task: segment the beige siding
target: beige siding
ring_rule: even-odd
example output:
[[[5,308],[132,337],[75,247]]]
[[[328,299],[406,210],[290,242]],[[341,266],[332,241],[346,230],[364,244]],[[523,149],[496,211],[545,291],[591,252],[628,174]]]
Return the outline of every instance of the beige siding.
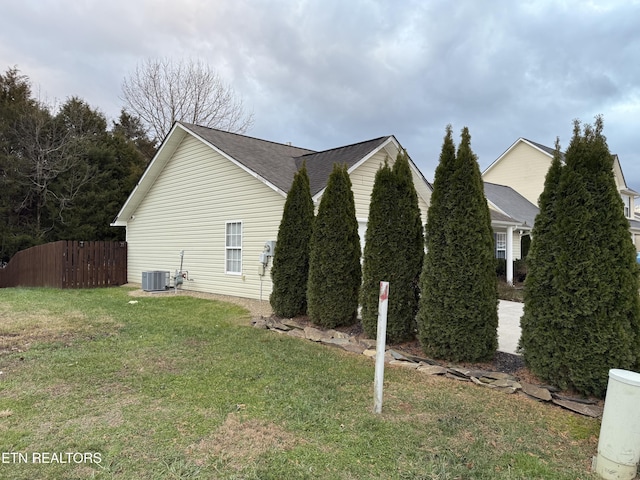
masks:
[[[380,151],[354,170],[350,175],[356,210],[356,217],[360,220],[367,221],[369,213],[369,206],[376,173],[387,157],[386,152]],[[423,196],[430,200],[430,191],[422,179],[417,174],[413,173],[415,187],[419,194],[418,197],[423,226],[426,222],[428,205]],[[393,166],[393,160],[389,159],[389,163]]]
[[[544,188],[544,181],[552,160],[548,155],[523,142],[519,143],[487,171],[483,175],[484,181],[496,184],[509,186],[519,193],[535,205],[538,205],[538,199]]]
[[[522,237],[523,236],[519,234],[517,230],[515,230],[513,236],[513,256],[514,260],[517,260],[522,258],[521,242]]]
[[[190,281],[185,281],[184,289],[260,299],[261,279],[259,272],[259,256],[266,240],[276,240],[285,198],[195,138],[187,136],[135,212],[135,218],[127,226],[129,257],[128,273],[130,282],[140,283],[142,272],[150,270],[167,270],[173,272],[180,267],[180,251],[185,250],[183,269],[189,272]],[[242,275],[225,274],[225,224],[228,220],[243,222],[242,253]],[[267,301],[272,288],[268,269],[262,282],[262,298]]]

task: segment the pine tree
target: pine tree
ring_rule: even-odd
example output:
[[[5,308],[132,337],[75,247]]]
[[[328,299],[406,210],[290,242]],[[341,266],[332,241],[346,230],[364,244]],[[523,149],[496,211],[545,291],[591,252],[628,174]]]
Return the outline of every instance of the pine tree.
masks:
[[[390,343],[396,343],[413,338],[415,334],[415,317],[417,312],[419,293],[418,285],[424,257],[424,239],[418,200],[406,152],[399,152],[392,170],[386,162],[377,172],[371,199],[365,242],[363,268],[363,283],[361,297],[363,327],[368,336],[375,338],[377,333],[379,281],[390,281],[387,321],[387,338]]]
[[[478,164],[470,145],[470,136],[467,127],[462,130],[461,141],[456,154],[452,136],[451,126],[448,125],[434,181],[434,189],[428,214],[426,237],[427,251],[421,279],[421,300],[417,319],[419,339],[425,354],[454,361],[475,361],[492,359],[497,347],[497,291],[491,222]]]
[[[361,277],[360,257],[361,253],[354,199],[347,167],[335,164],[324,193],[323,193],[310,242],[309,274],[307,296],[309,316],[314,323],[330,328],[352,324],[356,321]]]
[[[602,118],[597,116],[595,126],[586,125],[582,130],[578,121],[574,125],[573,137],[565,155],[565,165],[562,169],[555,196],[555,220],[551,232],[556,241],[548,245],[556,262],[548,304],[553,315],[536,316],[535,301],[530,308],[529,324],[539,323],[538,329],[548,344],[541,354],[536,351],[535,346],[524,343],[526,359],[534,359],[531,366],[535,373],[562,388],[571,387],[582,393],[603,396],[606,390],[609,368],[637,368],[640,349],[640,305],[638,275],[634,248],[613,172],[613,158],[608,149],[604,135]],[[533,245],[537,241],[534,234]]]
[[[310,191],[309,179],[305,165],[295,174],[291,188],[288,193],[284,208],[283,215],[279,228],[271,273],[273,288],[270,298],[270,302],[275,314],[284,317],[290,317],[307,314],[307,281],[309,269],[309,247],[314,217],[314,207]]]

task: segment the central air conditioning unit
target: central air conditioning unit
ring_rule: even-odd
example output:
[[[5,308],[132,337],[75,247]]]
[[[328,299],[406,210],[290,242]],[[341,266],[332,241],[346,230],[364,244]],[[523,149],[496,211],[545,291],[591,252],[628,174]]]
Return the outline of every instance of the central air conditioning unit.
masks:
[[[148,271],[146,272],[142,272],[142,289],[145,291],[164,291],[169,287],[170,283],[170,271]]]

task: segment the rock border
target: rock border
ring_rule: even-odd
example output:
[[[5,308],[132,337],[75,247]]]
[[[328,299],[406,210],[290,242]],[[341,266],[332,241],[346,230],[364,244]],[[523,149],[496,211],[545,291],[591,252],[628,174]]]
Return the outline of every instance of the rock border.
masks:
[[[469,369],[456,366],[444,366],[433,360],[403,353],[387,346],[384,358],[385,363],[401,368],[413,369],[427,375],[443,376],[456,381],[470,382],[481,387],[492,389],[505,394],[520,394],[537,401],[555,405],[582,415],[594,418],[602,418],[603,408],[596,401],[585,399],[562,396],[552,387],[535,385],[521,381],[516,377],[508,373]],[[376,340],[359,338],[333,329],[324,329],[299,322],[294,319],[280,319],[272,317],[266,318],[254,318],[251,323],[254,327],[339,348],[374,359],[376,354]]]

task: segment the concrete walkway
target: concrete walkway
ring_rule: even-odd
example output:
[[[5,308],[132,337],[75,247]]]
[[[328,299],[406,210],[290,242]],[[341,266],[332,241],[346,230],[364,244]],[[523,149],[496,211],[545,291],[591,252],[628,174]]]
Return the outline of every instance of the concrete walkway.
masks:
[[[498,351],[509,353],[515,353],[521,333],[520,326],[520,319],[523,313],[523,303],[500,300],[498,310],[499,319],[498,334]]]

